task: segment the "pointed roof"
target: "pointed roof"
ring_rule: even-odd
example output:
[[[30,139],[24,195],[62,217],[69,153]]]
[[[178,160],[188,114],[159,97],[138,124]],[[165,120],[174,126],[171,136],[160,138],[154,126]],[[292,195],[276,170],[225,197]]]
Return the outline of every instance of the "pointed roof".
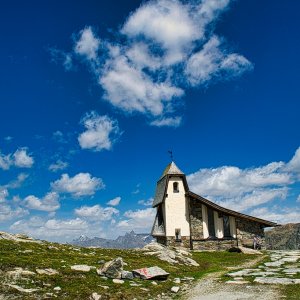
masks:
[[[184,175],[184,174],[176,165],[173,161],[165,168],[165,169],[161,177],[162,178],[167,175]]]
[[[157,183],[156,191],[152,206],[154,207],[163,202],[166,192],[168,181],[168,176],[171,175],[184,175],[184,174],[176,165],[173,161],[165,168],[165,169],[162,175]]]

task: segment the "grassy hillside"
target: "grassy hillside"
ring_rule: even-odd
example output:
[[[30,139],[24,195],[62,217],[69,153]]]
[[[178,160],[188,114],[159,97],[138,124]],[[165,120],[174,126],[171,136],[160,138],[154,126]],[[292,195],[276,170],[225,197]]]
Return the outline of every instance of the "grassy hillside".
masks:
[[[218,252],[194,252],[191,257],[199,263],[200,267],[194,267],[176,264],[173,265],[160,260],[156,257],[147,255],[138,250],[122,250],[100,249],[79,248],[68,245],[57,244],[45,242],[40,244],[34,243],[0,240],[0,298],[9,299],[50,299],[56,297],[60,299],[89,299],[92,293],[96,292],[101,295],[103,299],[155,299],[159,294],[171,295],[170,288],[175,285],[187,288],[187,283],[183,281],[178,285],[173,282],[174,278],[193,277],[197,279],[210,272],[223,270],[227,267],[237,265],[253,259],[255,257],[238,253]],[[137,279],[133,280],[138,286],[131,286],[129,280],[125,280],[125,284],[114,284],[111,279],[103,280],[94,269],[87,273],[71,270],[71,266],[77,264],[83,264],[99,268],[101,261],[108,261],[121,256],[127,265],[124,270],[131,270],[144,267],[159,266],[171,274],[167,281],[156,281],[157,285],[149,281]],[[35,274],[17,277],[8,275],[14,268],[19,267],[34,272],[38,269],[51,268],[56,270],[60,273],[52,276]],[[33,288],[38,290],[32,293],[19,292],[8,284],[14,284],[26,289]],[[62,291],[53,291],[58,285]]]

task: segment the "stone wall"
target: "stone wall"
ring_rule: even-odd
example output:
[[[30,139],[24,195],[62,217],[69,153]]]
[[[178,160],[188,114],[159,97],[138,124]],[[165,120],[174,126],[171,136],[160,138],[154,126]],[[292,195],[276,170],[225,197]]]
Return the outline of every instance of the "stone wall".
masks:
[[[191,229],[191,233],[192,239],[203,239],[203,230],[202,211],[202,203],[194,199],[190,199],[190,215]]]
[[[251,247],[252,249],[253,245],[253,239],[256,235],[260,237],[262,249],[263,248],[264,250],[265,246],[264,229],[261,225],[260,223],[255,222],[248,220],[237,218],[236,219],[236,225],[237,237],[239,245],[240,246]]]
[[[218,240],[209,240],[193,241],[193,250],[209,250],[224,251],[237,246],[237,241],[236,239],[230,240],[216,239]]]
[[[190,237],[188,236],[182,236],[179,242],[174,238],[176,237],[169,236],[170,237],[166,237],[166,246],[177,247],[181,247],[190,248]]]

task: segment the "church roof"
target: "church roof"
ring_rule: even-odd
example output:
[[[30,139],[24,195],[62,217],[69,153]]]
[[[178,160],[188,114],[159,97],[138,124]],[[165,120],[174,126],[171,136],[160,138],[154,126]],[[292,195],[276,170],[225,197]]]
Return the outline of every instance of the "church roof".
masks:
[[[176,165],[173,161],[165,168],[165,169],[161,177],[162,178],[167,175],[184,175],[184,174]]]

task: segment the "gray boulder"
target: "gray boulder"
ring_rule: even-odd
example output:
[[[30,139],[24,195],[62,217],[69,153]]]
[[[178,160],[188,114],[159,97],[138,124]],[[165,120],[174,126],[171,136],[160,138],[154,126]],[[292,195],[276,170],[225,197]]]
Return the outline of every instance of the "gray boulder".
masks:
[[[122,276],[123,266],[124,265],[123,260],[121,257],[119,257],[111,261],[105,263],[101,268],[97,270],[97,272],[99,275],[103,275],[109,278],[121,279]]]

